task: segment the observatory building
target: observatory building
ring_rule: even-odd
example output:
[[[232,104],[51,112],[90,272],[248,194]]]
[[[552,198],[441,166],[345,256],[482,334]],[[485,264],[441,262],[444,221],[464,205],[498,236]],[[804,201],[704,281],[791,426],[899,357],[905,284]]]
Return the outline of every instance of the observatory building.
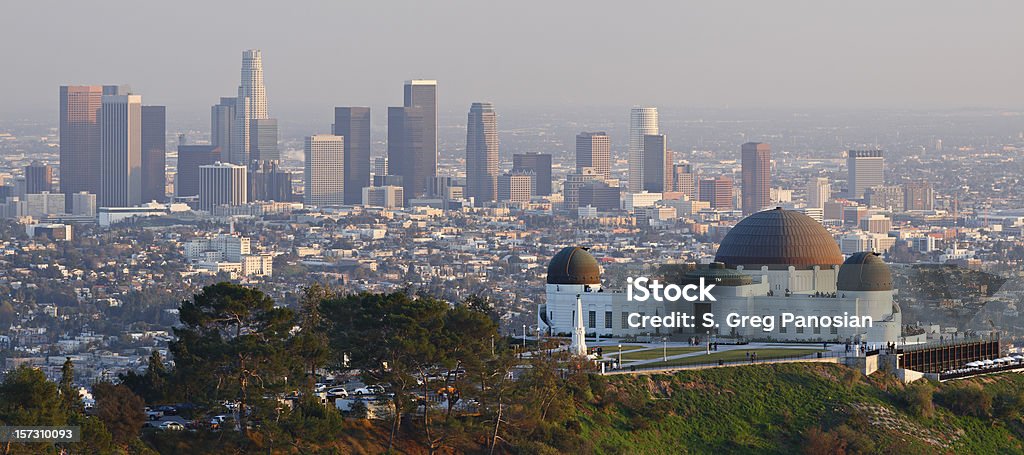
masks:
[[[704,314],[710,312],[720,327],[710,329],[714,334],[740,336],[748,340],[784,341],[864,341],[872,343],[897,342],[902,325],[900,308],[893,300],[894,291],[890,269],[876,252],[858,252],[845,259],[832,235],[819,223],[802,213],[777,208],[752,214],[735,225],[723,239],[713,264],[691,267],[680,283],[662,283],[682,285],[699,283],[701,279],[716,286],[710,291],[716,301],[702,302],[648,300],[643,302],[629,301],[625,292],[605,288],[601,281],[599,263],[584,247],[566,247],[553,257],[547,271],[546,302],[538,307],[538,325],[552,335],[571,335],[576,320],[577,295],[581,296],[584,327],[587,333],[613,337],[637,335],[704,335],[709,329],[699,326]],[[662,316],[684,313],[695,316],[697,327],[631,327],[628,322],[633,312],[642,316]],[[794,322],[784,325],[780,322],[786,314],[814,320],[871,317],[871,327],[820,325],[798,327]],[[724,319],[731,313],[746,316],[773,316],[776,321],[772,330],[748,326],[728,328]]]

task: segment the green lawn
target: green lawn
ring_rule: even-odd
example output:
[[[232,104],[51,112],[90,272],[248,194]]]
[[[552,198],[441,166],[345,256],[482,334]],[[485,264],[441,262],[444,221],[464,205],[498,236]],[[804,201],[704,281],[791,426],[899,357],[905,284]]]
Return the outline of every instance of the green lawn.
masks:
[[[744,361],[747,360],[746,352],[757,352],[757,360],[766,360],[782,358],[805,356],[824,351],[820,349],[755,349],[747,350],[740,349],[728,351],[718,352],[713,352],[709,355],[701,355],[641,365],[643,367],[680,366],[709,363],[713,363],[722,360],[726,362]],[[655,358],[660,356],[660,349],[658,355],[652,356],[647,358]]]
[[[635,351],[633,350],[643,349],[651,347],[650,345],[627,345],[623,344],[621,348],[621,352],[625,353],[629,351]],[[606,357],[611,354],[616,354],[619,350],[617,345],[604,345],[600,346],[603,350],[604,354]],[[590,346],[591,349],[597,349],[593,346]]]
[[[632,352],[623,354],[622,359],[623,362],[653,359],[663,357],[663,349],[660,347],[648,350]],[[706,350],[706,347],[671,347],[666,350],[668,356],[686,354]],[[611,352],[605,351],[606,357],[610,354],[615,358],[617,354],[613,351]]]

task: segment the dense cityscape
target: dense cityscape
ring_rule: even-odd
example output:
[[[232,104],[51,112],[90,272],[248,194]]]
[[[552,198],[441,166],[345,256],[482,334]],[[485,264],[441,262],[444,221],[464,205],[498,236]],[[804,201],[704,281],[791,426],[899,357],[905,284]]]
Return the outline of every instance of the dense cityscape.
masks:
[[[537,331],[535,313],[547,260],[565,245],[589,246],[609,276],[624,277],[659,264],[711,262],[719,242],[744,215],[776,206],[803,212],[830,229],[844,254],[874,250],[893,263],[947,263],[1003,275],[1018,269],[1024,255],[1019,154],[1024,141],[1010,123],[975,142],[951,129],[946,135],[919,126],[930,116],[891,112],[893,126],[863,126],[849,133],[796,117],[749,122],[757,132],[744,135],[766,142],[728,143],[737,127],[727,120],[689,125],[660,119],[657,107],[623,109],[621,122],[597,121],[595,127],[619,132],[628,119],[628,137],[612,139],[614,132],[571,132],[568,126],[535,126],[532,140],[500,129],[498,107],[474,102],[463,125],[464,145],[451,133],[435,141],[438,81],[406,81],[404,107],[388,108],[386,154],[372,140],[369,107],[337,107],[331,133],[278,141],[277,121],[268,117],[259,50],[244,51],[239,98],[223,98],[212,108],[209,134],[167,131],[164,107],[144,105],[128,86],[61,86],[60,127],[26,126],[5,129],[1,143],[4,160],[5,267],[4,273],[7,369],[25,363],[46,368],[55,379],[66,356],[76,359],[84,383],[143,367],[151,349],[165,353],[179,302],[205,285],[224,279],[255,286],[282,302],[292,302],[310,280],[353,293],[418,289],[453,302],[478,294],[498,301],[503,332]],[[1019,330],[1012,298],[982,319],[971,317],[943,321],[960,330],[989,328],[984,321],[995,318],[1011,335]],[[677,147],[660,123],[669,123],[689,142],[699,133],[699,147]],[[963,112],[946,114],[977,122],[989,117],[1013,119],[1012,113]],[[877,144],[846,143],[842,135],[862,140],[872,130]],[[912,313],[916,305],[961,305],[965,302],[908,302]],[[501,154],[506,141],[524,153]],[[907,323],[939,323],[935,315]],[[112,119],[103,108],[124,114]],[[304,142],[303,152],[287,149]]]
[[[1024,322],[1024,111],[1010,108],[835,108],[681,107],[676,103],[514,105],[479,99],[458,107],[446,96],[461,82],[376,70],[394,81],[383,106],[317,96],[317,108],[275,110],[273,74],[285,66],[271,48],[230,49],[215,47],[238,70],[220,96],[186,112],[170,90],[119,80],[88,80],[96,75],[71,65],[61,71],[62,84],[32,98],[49,108],[0,118],[0,450],[4,453],[840,453],[1009,453],[1024,447]],[[632,290],[637,276],[702,291],[688,302],[634,301]],[[75,439],[12,437],[19,427],[75,429]],[[696,327],[646,325],[659,317],[723,323]],[[776,325],[787,318],[825,325]]]

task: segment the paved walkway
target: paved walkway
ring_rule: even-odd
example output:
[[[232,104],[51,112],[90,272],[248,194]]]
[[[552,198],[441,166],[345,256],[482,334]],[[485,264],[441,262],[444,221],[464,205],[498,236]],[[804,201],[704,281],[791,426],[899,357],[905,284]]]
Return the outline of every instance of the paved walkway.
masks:
[[[698,351],[680,354],[670,355],[666,358],[660,355],[650,359],[630,361],[624,359],[622,368],[635,367],[671,360],[708,355],[706,345],[700,346],[693,346],[688,343],[674,342],[663,346],[656,343],[645,344],[637,343],[629,343],[628,346],[636,346],[641,345],[645,347],[622,352],[624,357],[635,353],[655,351],[660,352],[665,348],[702,348]],[[823,349],[823,344],[754,343],[740,345],[733,345],[719,344],[717,351],[712,349],[711,353],[732,351],[736,350],[745,351],[755,351],[761,349]],[[588,344],[588,348],[592,349],[599,346],[604,349],[603,358],[614,360],[618,359],[617,342],[607,345],[602,343],[595,345]],[[845,345],[839,344],[829,344],[828,349],[833,355],[840,354],[849,355],[845,351]]]

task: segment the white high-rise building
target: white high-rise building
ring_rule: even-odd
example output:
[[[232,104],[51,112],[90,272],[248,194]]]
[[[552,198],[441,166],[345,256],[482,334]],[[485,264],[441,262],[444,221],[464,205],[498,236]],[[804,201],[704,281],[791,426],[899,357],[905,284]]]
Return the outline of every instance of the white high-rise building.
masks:
[[[24,197],[25,207],[22,214],[38,219],[46,218],[46,217],[65,213],[65,195],[62,193],[51,193],[48,191],[36,194],[28,194]]]
[[[72,194],[72,215],[77,216],[81,216],[96,217],[97,211],[97,203],[96,196],[97,195],[83,191]]]
[[[241,205],[247,203],[247,167],[228,163],[217,162],[212,165],[199,166],[199,208],[203,210],[209,210],[222,205]]]
[[[261,51],[256,49],[242,51],[241,84],[238,89],[238,95],[235,102],[235,121],[233,126],[235,130],[230,146],[229,161],[236,164],[247,164],[250,156],[250,137],[253,120],[261,120],[268,119],[267,101],[263,77]]]
[[[828,178],[822,177],[812,178],[808,183],[806,206],[810,208],[824,208],[824,204],[831,200],[831,185]]]
[[[103,95],[100,113],[100,184],[99,205],[103,207],[127,207],[140,205],[142,196],[142,179],[141,170],[142,148],[142,116],[141,95]]]
[[[657,107],[633,107],[631,111],[630,122],[628,157],[629,172],[628,179],[629,192],[642,192],[644,172],[643,166],[644,136],[659,134],[658,117]]]
[[[305,161],[304,179],[305,185],[305,201],[306,205],[319,206],[344,205],[344,137],[333,135],[315,135],[306,138],[304,143]]]
[[[884,155],[882,150],[850,150],[847,155],[848,177],[848,184],[849,188],[847,197],[854,199],[861,199],[868,188],[884,185]]]

